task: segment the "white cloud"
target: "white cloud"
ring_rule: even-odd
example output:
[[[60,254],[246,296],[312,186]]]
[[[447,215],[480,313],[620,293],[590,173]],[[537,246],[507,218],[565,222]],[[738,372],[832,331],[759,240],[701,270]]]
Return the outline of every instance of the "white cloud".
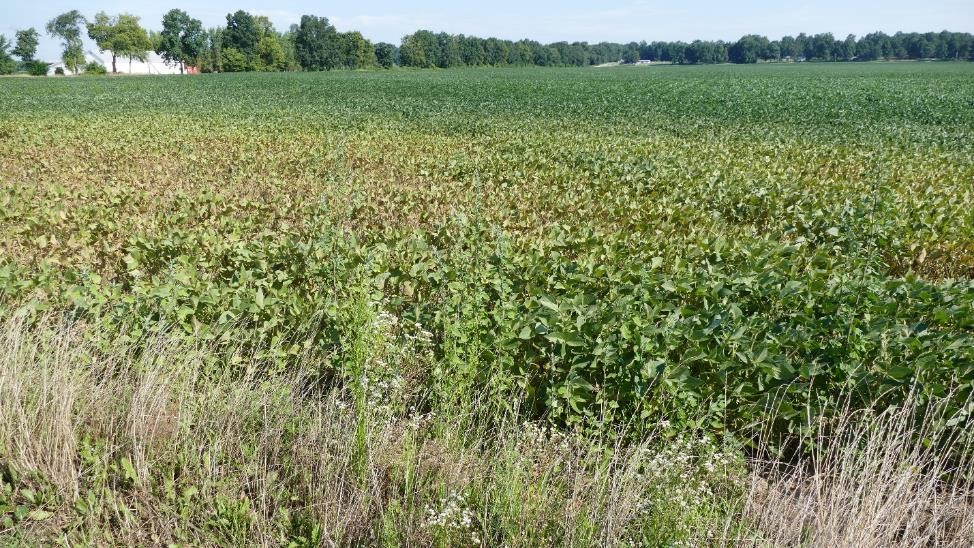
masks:
[[[292,24],[296,24],[300,22],[301,14],[292,11],[284,10],[251,9],[245,10],[254,15],[268,17],[278,30],[287,30]]]

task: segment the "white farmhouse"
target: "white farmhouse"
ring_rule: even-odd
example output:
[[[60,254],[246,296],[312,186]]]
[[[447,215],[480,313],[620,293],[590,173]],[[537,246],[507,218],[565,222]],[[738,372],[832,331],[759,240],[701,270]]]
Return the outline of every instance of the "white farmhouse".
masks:
[[[122,57],[117,58],[116,67],[121,74],[147,75],[180,74],[179,65],[171,66],[165,63],[161,56],[153,52],[148,52],[145,62],[137,60],[132,60]],[[98,53],[88,49],[85,54],[85,63],[96,62],[106,67],[111,72],[111,55],[107,52]],[[60,61],[49,64],[48,75],[53,75],[58,67],[62,68],[67,76],[71,72],[64,67],[64,63]]]

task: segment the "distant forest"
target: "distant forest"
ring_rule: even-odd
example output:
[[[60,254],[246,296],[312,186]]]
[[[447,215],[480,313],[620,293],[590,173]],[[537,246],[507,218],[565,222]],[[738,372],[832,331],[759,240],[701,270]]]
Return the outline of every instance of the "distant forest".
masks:
[[[969,33],[943,32],[885,34],[880,32],[837,39],[830,33],[790,36],[775,41],[759,35],[747,35],[734,42],[717,41],[612,43],[560,42],[545,44],[530,40],[511,41],[420,30],[402,38],[400,45],[370,42],[359,31],[340,32],[324,17],[307,15],[283,33],[276,30],[268,18],[241,11],[226,15],[226,27],[205,29],[199,20],[180,10],[172,10],[163,17],[161,32],[143,30],[137,17],[124,13],[112,17],[102,11],[90,20],[76,10],[56,16],[46,27],[47,34],[62,40],[64,65],[74,72],[106,69],[84,64],[81,37],[85,31],[101,50],[111,52],[113,73],[117,58],[142,59],[153,50],[174,66],[208,72],[284,71],[406,67],[443,68],[470,66],[585,66],[613,63],[664,62],[682,64],[748,63],[790,61],[867,61],[885,59],[974,60],[974,35]],[[46,75],[47,64],[34,59],[40,34],[34,28],[17,31],[15,44],[0,35],[0,74],[19,69]],[[19,66],[12,56],[20,56]]]
[[[668,62],[680,64],[755,63],[762,61],[841,61],[891,59],[935,59],[974,60],[974,36],[968,33],[897,33],[892,36],[879,32],[857,38],[851,35],[842,40],[836,40],[831,33],[791,36],[772,41],[763,36],[747,35],[735,42],[714,41],[614,43],[559,42],[545,45],[531,40],[509,41],[421,31],[403,38],[395,61],[403,66],[438,67],[494,65],[585,66],[614,62],[635,63],[639,61]]]

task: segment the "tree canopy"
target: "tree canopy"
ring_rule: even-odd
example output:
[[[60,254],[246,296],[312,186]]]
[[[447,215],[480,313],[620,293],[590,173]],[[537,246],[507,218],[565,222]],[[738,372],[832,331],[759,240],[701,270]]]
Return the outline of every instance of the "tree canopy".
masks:
[[[147,57],[147,52],[153,47],[147,32],[140,24],[138,17],[125,13],[121,14],[116,17],[110,17],[106,12],[99,12],[87,26],[89,38],[95,41],[100,50],[112,52],[112,72],[117,74],[117,56],[125,57],[130,60],[137,59],[144,61]]]
[[[60,15],[49,21],[46,27],[47,33],[53,37],[62,38],[62,60],[68,69],[77,74],[84,63],[83,43],[81,39],[82,27],[86,22],[86,18],[77,10],[71,10]]]
[[[200,56],[206,45],[206,37],[200,20],[190,17],[185,11],[174,9],[166,13],[162,22],[163,29],[160,35],[156,51],[167,63],[178,65],[182,74],[187,64],[192,63]]]
[[[301,19],[295,35],[295,53],[298,62],[303,70],[314,71],[328,70],[338,67],[339,47],[336,28],[330,24],[326,17],[318,17],[311,15],[304,15]]]
[[[11,54],[18,56],[25,63],[33,62],[35,57],[39,43],[39,33],[32,27],[27,29],[17,31],[16,36],[16,45]]]
[[[13,73],[17,67],[16,63],[11,56],[9,51],[11,44],[5,35],[0,34],[0,75],[9,74]]]

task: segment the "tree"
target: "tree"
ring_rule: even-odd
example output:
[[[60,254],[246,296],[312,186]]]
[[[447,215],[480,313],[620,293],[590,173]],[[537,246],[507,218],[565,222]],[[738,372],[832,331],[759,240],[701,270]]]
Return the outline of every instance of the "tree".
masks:
[[[834,61],[837,48],[837,43],[832,33],[822,33],[813,36],[808,46],[806,46],[806,57],[810,59],[815,59],[827,61]]]
[[[222,43],[223,51],[221,56],[224,71],[281,70],[286,66],[286,55],[280,43],[280,38],[267,17],[260,16],[256,17],[241,10],[227,16],[227,25],[222,34]],[[239,62],[239,56],[243,58],[243,64]],[[233,50],[228,55],[227,50]]]
[[[390,68],[397,64],[398,50],[393,44],[381,42],[375,46],[375,52],[377,64],[383,68]]]
[[[80,73],[85,61],[82,43],[79,39],[78,41],[68,44],[62,54],[62,61],[67,69],[77,75]]]
[[[685,53],[686,62],[693,64],[714,64],[726,62],[727,56],[726,45],[722,42],[711,42],[697,40],[687,46]]]
[[[25,63],[30,63],[34,60],[39,42],[39,34],[35,28],[30,28],[16,32],[16,45],[11,54],[18,56]]]
[[[81,38],[81,28],[87,21],[76,9],[62,14],[49,21],[46,27],[47,33],[53,37],[61,38],[63,47],[62,60],[68,69],[77,74],[84,63],[83,46]]]
[[[795,38],[791,36],[784,36],[779,43],[779,51],[782,58],[786,58],[794,60],[801,57],[802,52]]]
[[[436,34],[436,43],[435,50],[439,52],[437,66],[441,68],[448,68],[462,65],[461,53],[459,43],[455,36],[443,32]],[[525,56],[530,57],[530,49]]]
[[[377,61],[374,46],[357,31],[338,34],[340,46],[340,51],[341,65],[345,67],[354,69],[370,67],[375,65]]]
[[[100,50],[103,51],[109,50],[112,54],[112,72],[117,73],[116,62],[117,53],[115,52],[116,46],[114,42],[116,32],[115,27],[117,21],[111,18],[103,11],[96,14],[94,21],[88,22],[87,27],[89,38],[95,41]]]
[[[673,63],[682,64],[687,62],[687,52],[689,48],[687,44],[683,42],[674,42],[676,43],[669,44],[669,46],[664,53],[664,60],[667,60]]]
[[[195,62],[202,72],[221,72],[223,69],[222,64],[223,34],[225,29],[219,28],[212,28],[205,31],[205,44],[203,50]]]
[[[4,35],[0,34],[0,74],[12,74],[17,68],[16,63],[8,51],[12,45]]]
[[[280,39],[275,32],[267,32],[262,36],[257,45],[256,50],[256,55],[254,60],[253,69],[257,71],[283,71],[286,67],[286,57],[284,49],[281,44]]]
[[[153,47],[146,30],[140,26],[138,17],[124,13],[112,18],[104,12],[99,12],[93,21],[87,24],[89,38],[95,41],[100,51],[110,51],[112,55],[112,72],[117,74],[117,56],[128,57],[131,71],[131,60],[136,59],[144,61],[147,57],[146,53]]]
[[[39,33],[33,28],[17,31],[16,36],[16,45],[10,54],[20,57],[22,61],[22,68],[26,70],[30,75],[35,76],[46,75],[50,64],[35,60],[36,51],[39,41]],[[10,67],[9,64],[5,67],[0,67],[0,72]],[[0,64],[6,64],[4,59]],[[4,37],[2,41],[7,41]]]
[[[289,30],[281,35],[280,36],[280,42],[284,52],[284,70],[291,71],[297,71],[301,68],[297,61],[295,51],[295,37],[298,27],[296,24],[292,24]]]
[[[770,43],[766,37],[757,35],[746,35],[730,47],[728,51],[730,61],[734,63],[752,64],[757,62],[761,57],[763,53],[770,51]]]
[[[294,36],[295,54],[297,61],[303,70],[312,71],[330,70],[338,65],[339,59],[339,41],[336,29],[331,25],[326,17],[318,17],[311,15],[303,15]]]
[[[156,51],[168,64],[178,65],[182,75],[187,64],[195,63],[198,57],[202,54],[206,44],[206,37],[200,20],[190,17],[186,12],[176,9],[172,9],[164,15],[162,22],[163,28]]]
[[[440,66],[442,57],[440,47],[440,42],[436,34],[426,30],[421,30],[403,38],[400,50],[400,55],[403,65],[412,67],[429,68]],[[503,64],[507,62],[508,51],[505,47],[503,54]],[[498,64],[502,64],[499,59]]]
[[[883,44],[887,37],[881,32],[867,34],[865,37],[860,38],[856,46],[856,50],[857,58],[861,60],[874,60],[882,58],[884,54]]]
[[[252,15],[242,10],[227,15],[227,24],[223,39],[225,48],[233,48],[245,56],[249,62],[256,54],[256,47],[263,34],[262,30],[257,21]]]
[[[639,50],[637,46],[629,46],[624,52],[622,58],[622,62],[626,64],[633,64],[637,63],[640,59]]]
[[[842,58],[845,60],[852,60],[856,58],[857,54],[857,46],[856,37],[852,34],[848,34],[843,44],[842,51]]]
[[[238,49],[231,47],[222,48],[221,55],[221,65],[223,70],[227,72],[241,72],[246,71],[249,67],[246,57]]]
[[[151,45],[150,51],[154,51],[158,50],[160,46],[162,41],[162,37],[160,32],[150,29],[147,30],[149,41]]]

